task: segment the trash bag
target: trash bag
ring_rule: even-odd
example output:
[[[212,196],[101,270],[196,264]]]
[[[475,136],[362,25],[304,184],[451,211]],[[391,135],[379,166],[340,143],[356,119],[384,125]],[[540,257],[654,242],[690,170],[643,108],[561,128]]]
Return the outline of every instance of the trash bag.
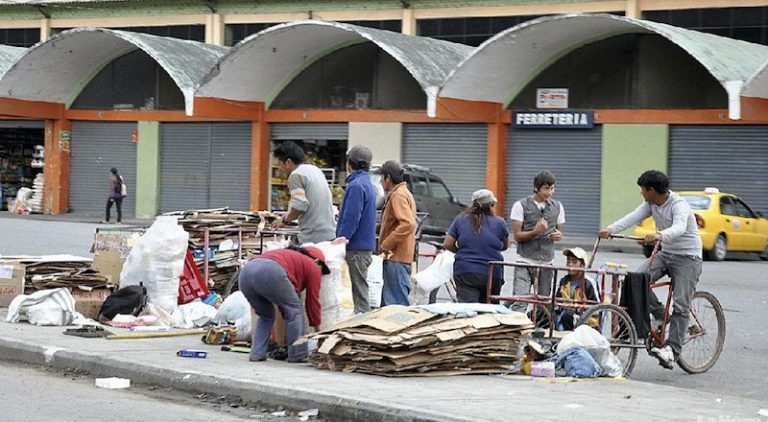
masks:
[[[581,348],[570,348],[564,353],[558,355],[555,363],[556,369],[564,369],[567,376],[579,378],[594,378],[602,375],[602,368],[594,359],[590,353]]]
[[[432,263],[425,269],[417,273],[414,277],[418,289],[424,293],[428,293],[449,281],[453,275],[453,266],[455,258],[455,253],[445,250],[437,255]]]
[[[369,289],[369,296],[368,294],[369,305],[373,308],[380,307],[381,303],[383,286],[383,258],[378,255],[373,255],[370,266],[368,268],[367,279],[366,279]]]
[[[125,262],[120,276],[121,286],[139,285],[142,281],[147,290],[149,302],[159,306],[169,313],[173,313],[177,306],[178,300],[179,278],[183,270],[189,235],[177,222],[177,218],[170,216],[160,216],[139,239],[137,245],[132,249]]]
[[[113,319],[117,314],[138,316],[147,304],[147,290],[142,284],[124,287],[116,291],[107,297],[103,303],[99,313],[99,321],[105,322]]]
[[[322,242],[315,244],[308,243],[301,246],[314,246],[321,250],[325,257],[325,262],[332,273],[322,276],[319,299],[321,307],[321,330],[325,329],[336,323],[354,315],[354,308],[352,296],[351,283],[348,266],[345,260],[346,250],[346,244],[334,244],[330,242]]]
[[[569,350],[575,348],[581,348],[590,353],[603,370],[602,376],[619,377],[623,375],[623,366],[617,357],[611,352],[609,341],[601,334],[596,330],[586,325],[580,325],[573,332],[568,334],[558,343],[557,348],[558,354],[563,354]]]
[[[245,297],[242,292],[238,291],[228,296],[219,308],[214,318],[214,322],[218,325],[234,325],[237,329],[237,333],[236,340],[241,341],[246,341],[251,339],[251,306]]]
[[[28,321],[34,325],[49,325],[58,326],[69,325],[77,318],[83,317],[75,311],[75,300],[67,288],[56,288],[58,289],[41,290],[28,295],[19,295],[15,297],[9,305],[6,320],[7,322],[14,323],[19,322],[22,315],[26,315]]]

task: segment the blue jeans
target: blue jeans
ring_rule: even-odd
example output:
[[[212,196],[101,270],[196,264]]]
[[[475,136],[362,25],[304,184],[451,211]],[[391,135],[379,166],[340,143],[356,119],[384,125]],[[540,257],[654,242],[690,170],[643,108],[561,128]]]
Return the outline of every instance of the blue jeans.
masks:
[[[250,357],[256,359],[266,358],[267,348],[274,323],[276,304],[282,311],[286,326],[286,342],[288,346],[288,360],[300,360],[307,356],[307,348],[306,344],[298,346],[293,344],[298,338],[304,335],[304,313],[301,300],[283,268],[274,261],[267,259],[260,259],[256,258],[247,263],[239,275],[239,287],[258,317],[252,337],[252,343]]]
[[[394,304],[408,306],[409,304],[409,296],[411,285],[410,279],[411,271],[411,265],[406,263],[384,260],[383,263],[383,277],[382,300],[381,306],[392,305]]]

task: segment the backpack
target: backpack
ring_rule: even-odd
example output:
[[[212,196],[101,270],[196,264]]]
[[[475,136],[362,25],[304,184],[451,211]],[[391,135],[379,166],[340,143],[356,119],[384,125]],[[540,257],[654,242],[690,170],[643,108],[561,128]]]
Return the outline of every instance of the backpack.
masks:
[[[128,193],[128,189],[123,177],[121,175],[120,177],[120,193],[122,197],[127,197]]]
[[[141,282],[139,285],[127,286],[116,291],[106,298],[99,313],[99,321],[111,321],[117,314],[138,316],[147,304],[147,291]]]

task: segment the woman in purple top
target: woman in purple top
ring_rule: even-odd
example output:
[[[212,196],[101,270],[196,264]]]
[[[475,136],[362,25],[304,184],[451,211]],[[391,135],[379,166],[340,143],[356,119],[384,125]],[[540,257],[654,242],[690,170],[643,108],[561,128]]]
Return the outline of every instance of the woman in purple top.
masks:
[[[494,210],[497,200],[493,193],[487,189],[482,189],[473,193],[471,198],[472,202],[469,208],[456,217],[450,227],[444,242],[444,248],[456,253],[453,278],[456,284],[458,301],[465,303],[485,303],[487,299],[488,262],[504,260],[501,253],[509,247],[509,230],[505,221],[501,218],[495,216]],[[491,291],[493,295],[498,295],[504,282],[503,277],[503,266],[494,267],[493,283]]]

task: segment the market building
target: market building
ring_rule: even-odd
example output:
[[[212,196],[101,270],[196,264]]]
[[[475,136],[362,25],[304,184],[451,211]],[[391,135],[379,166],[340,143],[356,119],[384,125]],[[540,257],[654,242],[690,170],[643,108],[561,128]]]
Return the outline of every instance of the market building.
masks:
[[[759,211],[768,211],[766,115],[764,98],[768,95],[764,67],[768,54],[765,46],[620,16],[661,16],[674,17],[693,11],[664,2],[653,2],[651,9],[639,9],[638,2],[582,2],[559,4],[430,8],[424,1],[374,10],[344,2],[345,10],[317,7],[311,17],[361,23],[370,27],[314,20],[282,25],[271,24],[309,17],[298,12],[249,13],[222,0],[211,10],[169,18],[171,6],[157,9],[151,19],[131,17],[133,5],[99,24],[144,32],[172,31],[164,35],[199,39],[221,45],[231,38],[246,38],[250,28],[267,29],[230,49],[183,41],[207,50],[206,60],[189,64],[171,50],[153,47],[161,38],[118,30],[69,30],[38,46],[19,60],[28,63],[0,80],[0,105],[13,120],[35,118],[46,126],[46,212],[101,211],[104,202],[89,196],[97,187],[87,185],[97,164],[83,171],[76,157],[78,138],[87,151],[126,152],[124,166],[133,168],[135,203],[125,205],[141,217],[168,210],[214,206],[260,209],[279,203],[280,180],[271,167],[269,152],[277,142],[299,140],[327,167],[331,184],[343,182],[343,154],[350,145],[366,142],[380,159],[396,158],[434,168],[461,201],[482,184],[493,189],[508,203],[529,193],[533,173],[547,167],[558,176],[558,197],[566,203],[570,234],[588,234],[638,203],[634,180],[641,170],[653,167],[668,171],[676,189],[715,186],[741,195]],[[45,63],[44,52],[73,51],[69,60],[79,62],[95,50],[82,40],[96,35],[119,40],[141,60],[114,49],[101,55],[99,69],[145,69],[147,64],[163,71],[138,78],[166,88],[125,101],[111,95],[85,95],[111,83],[131,93],[140,91],[128,81],[94,79],[93,64],[77,69],[77,82],[53,83],[61,74],[52,70],[44,74],[61,92],[45,94],[47,83],[32,82],[33,64]],[[467,23],[486,18],[501,25],[485,35],[449,35],[445,30],[457,19]],[[56,20],[65,9],[50,6],[48,33],[88,21],[82,9],[66,11],[67,20]],[[714,11],[729,13],[731,25],[740,8],[714,8],[719,4],[704,1],[697,10],[700,17]],[[455,43],[399,34],[393,30],[473,44],[494,36],[477,50]],[[608,12],[612,15],[566,15],[527,20],[535,16],[568,11]],[[88,2],[94,13],[103,13],[113,2]],[[136,154],[113,146],[126,140]],[[718,31],[733,36],[745,33],[732,27]],[[527,22],[506,30],[500,22]],[[71,141],[71,154],[56,149]],[[85,37],[65,48],[63,40]],[[185,82],[174,74],[195,73]],[[428,34],[438,20],[440,34]],[[0,20],[9,9],[0,5]],[[18,84],[30,87],[23,96]],[[751,5],[754,13],[766,8]]]

